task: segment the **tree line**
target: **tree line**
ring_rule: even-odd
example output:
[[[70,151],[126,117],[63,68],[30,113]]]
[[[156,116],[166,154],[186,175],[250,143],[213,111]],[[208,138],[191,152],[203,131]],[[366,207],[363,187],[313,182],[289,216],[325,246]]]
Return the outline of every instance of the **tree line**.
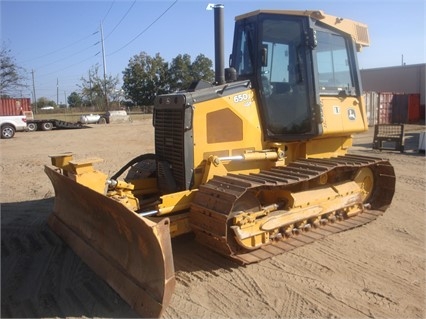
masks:
[[[104,78],[100,73],[99,63],[91,67],[87,76],[82,76],[78,85],[80,92],[71,92],[67,98],[67,102],[70,107],[78,107],[93,106],[100,110],[104,109],[108,106],[151,106],[157,95],[174,92],[187,89],[193,81],[203,80],[210,83],[214,81],[213,62],[204,55],[200,53],[192,62],[190,54],[179,54],[169,62],[165,61],[159,53],[151,56],[145,52],[141,52],[129,59],[128,65],[122,73],[122,84],[119,88],[120,79],[118,75],[114,76],[109,75]],[[9,50],[2,48],[0,52],[0,75],[2,79],[0,88],[1,96],[13,97],[9,93],[25,87],[23,73],[24,69],[17,66]],[[42,97],[36,100],[36,107],[51,106],[56,106],[55,102]]]

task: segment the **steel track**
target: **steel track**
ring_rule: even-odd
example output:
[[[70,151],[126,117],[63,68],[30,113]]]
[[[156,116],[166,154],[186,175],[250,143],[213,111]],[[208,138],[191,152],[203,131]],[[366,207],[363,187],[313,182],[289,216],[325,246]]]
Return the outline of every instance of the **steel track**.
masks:
[[[390,163],[384,159],[354,155],[347,155],[328,159],[300,159],[284,167],[279,167],[253,174],[246,175],[240,174],[229,174],[225,176],[216,176],[208,182],[200,187],[196,195],[190,211],[190,223],[198,241],[223,255],[228,256],[243,264],[257,262],[274,256],[315,241],[331,234],[337,233],[361,226],[374,220],[383,213],[390,204],[395,190],[395,175],[394,170]],[[272,240],[258,249],[252,251],[236,249],[233,238],[233,232],[229,227],[235,202],[245,194],[277,189],[293,189],[302,183],[306,184],[324,174],[331,176],[353,175],[357,170],[364,167],[369,167],[374,173],[374,186],[364,212],[355,216],[321,226],[289,237],[283,236],[281,240]]]

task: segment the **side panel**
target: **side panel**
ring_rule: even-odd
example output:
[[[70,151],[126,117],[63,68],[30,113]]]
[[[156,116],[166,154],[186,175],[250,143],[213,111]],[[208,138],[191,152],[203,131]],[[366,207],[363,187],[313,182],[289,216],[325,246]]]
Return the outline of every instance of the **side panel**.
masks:
[[[368,129],[366,112],[363,98],[359,99],[354,97],[338,98],[340,97],[321,97],[323,113],[323,137],[335,135],[348,134],[362,132]]]
[[[205,161],[211,156],[226,157],[243,155],[246,151],[260,150],[264,149],[263,137],[261,128],[254,90],[252,89],[242,89],[231,94],[202,102],[194,105],[194,167],[196,167],[196,180],[201,180]],[[253,169],[252,167],[261,168],[258,164],[243,162],[237,164],[231,162],[224,164],[229,171],[235,172],[237,170],[241,171]],[[237,165],[238,167],[232,167],[232,165]]]

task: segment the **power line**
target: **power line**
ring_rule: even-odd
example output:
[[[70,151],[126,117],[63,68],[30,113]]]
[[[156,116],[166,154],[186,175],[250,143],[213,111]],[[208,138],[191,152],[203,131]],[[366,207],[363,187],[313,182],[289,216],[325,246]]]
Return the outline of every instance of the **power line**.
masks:
[[[49,56],[58,52],[66,49],[95,35],[100,32],[97,30],[92,33],[81,38],[73,42],[62,47],[36,57],[34,57],[28,60],[22,61],[23,64],[34,61],[35,60]],[[115,0],[113,0],[107,12],[102,20],[103,21],[106,19],[110,12],[115,2]],[[91,47],[82,50],[76,53],[77,54]],[[61,60],[57,60],[56,62],[60,61]],[[54,63],[55,63],[55,62],[51,62]]]
[[[68,59],[76,56],[81,53],[86,51],[97,45],[100,42],[98,42],[85,48],[81,50],[66,56],[51,62],[40,66],[38,67],[39,69],[48,67],[49,66],[54,64]]]
[[[100,41],[97,41],[97,42],[81,50],[69,55],[62,58],[41,66],[38,68],[44,68],[53,64],[60,62],[78,55],[79,54],[86,51],[99,44],[100,44]],[[118,27],[128,14],[137,1],[135,0],[134,1],[124,15],[109,34],[108,36],[112,34],[115,30]],[[93,58],[92,54],[91,56],[88,57],[78,62],[63,68],[57,71],[56,72],[58,72],[69,68],[80,64],[92,58]],[[115,0],[112,3],[103,19],[104,20],[108,15],[115,1]],[[51,73],[46,73],[41,75],[41,76],[45,76],[54,74],[55,72],[49,72]],[[95,31],[89,36],[91,36],[95,35],[99,33],[99,31]],[[63,48],[62,49],[73,45],[79,42],[80,41],[77,41]],[[53,53],[54,53],[61,50],[61,49],[59,49],[52,52]],[[99,52],[94,55],[95,56],[96,56],[101,52]],[[87,37],[83,38],[86,39]]]
[[[106,39],[112,34],[125,18],[133,7],[135,5],[136,1],[137,0],[134,0],[130,7],[129,8],[120,20],[112,30],[105,38]]]
[[[115,2],[115,0],[113,1],[112,2],[107,12],[104,17],[101,21],[104,22],[105,18],[106,19],[110,12],[112,7],[113,7],[113,6]]]
[[[30,63],[38,59],[44,58],[59,52],[75,45],[99,33],[97,29],[96,31],[77,40],[64,46],[49,52],[33,58],[26,60],[21,63]],[[83,59],[75,63],[73,63],[57,70],[39,75],[38,77],[44,77],[56,74],[64,70],[74,67],[94,58],[98,54],[94,55],[92,53],[90,56]],[[44,68],[53,64],[73,57],[99,44],[98,42],[74,53],[62,58],[41,66],[40,68]],[[118,23],[111,32],[110,35],[118,27],[127,15],[131,8],[133,7],[134,3],[133,3],[121,20]],[[110,5],[108,10],[104,16],[102,21],[107,18],[115,2],[115,0]],[[36,100],[35,91],[33,87],[33,96]],[[31,73],[34,78],[34,68]],[[47,89],[41,88],[39,90],[49,90]]]
[[[81,38],[78,40],[58,49],[52,51],[41,55],[22,62],[22,63],[26,63],[31,62],[38,59],[43,58],[58,52],[68,48],[76,44],[85,40],[98,33],[100,31],[96,31],[91,34]]]
[[[100,43],[100,40],[92,45],[88,46],[83,49],[71,54],[51,62],[38,67],[39,69],[47,67],[51,65],[65,60],[76,56],[79,54],[88,50]],[[55,71],[47,73],[42,74],[41,77],[47,76],[70,68],[83,63],[84,62],[91,59],[100,53],[99,52],[94,55],[91,55],[78,62],[72,64]],[[44,57],[52,54],[67,48],[76,44],[90,37],[99,33],[99,30],[96,31],[89,35],[59,49],[53,51],[39,57]],[[115,1],[114,0],[111,4],[108,10],[103,19],[104,21],[111,10]]]
[[[107,55],[110,56],[120,51],[125,48],[137,39],[143,34],[147,31],[159,20],[179,1],[177,0],[175,0],[167,9],[150,24],[135,37],[123,46],[115,51]]]
[[[48,76],[49,75],[57,74],[59,72],[70,68],[83,63],[95,57],[98,54],[94,55],[93,55],[73,64],[67,66],[58,70],[53,71],[49,73],[42,74],[40,77]]]

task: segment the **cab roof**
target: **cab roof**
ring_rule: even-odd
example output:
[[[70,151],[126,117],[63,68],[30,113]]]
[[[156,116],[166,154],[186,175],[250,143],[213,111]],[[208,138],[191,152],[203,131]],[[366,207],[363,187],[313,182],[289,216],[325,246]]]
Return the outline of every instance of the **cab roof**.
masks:
[[[258,10],[237,16],[236,16],[235,20],[237,21],[254,16],[261,14],[291,15],[298,16],[307,16],[313,19],[318,21],[347,34],[351,36],[357,45],[358,50],[360,51],[362,47],[369,46],[370,43],[367,25],[362,23],[347,19],[326,14],[320,10]]]

